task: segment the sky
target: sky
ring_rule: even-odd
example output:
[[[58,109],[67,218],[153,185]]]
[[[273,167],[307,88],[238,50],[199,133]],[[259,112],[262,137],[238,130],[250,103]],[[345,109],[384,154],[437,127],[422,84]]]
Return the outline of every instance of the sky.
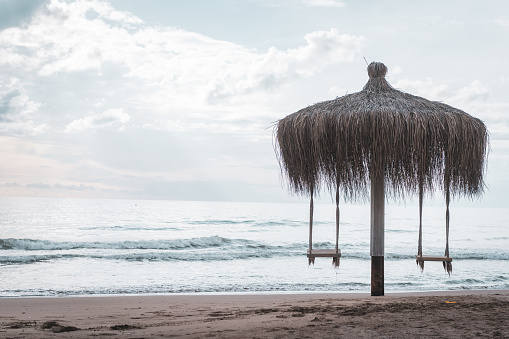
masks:
[[[251,0],[184,1],[168,0],[0,0],[0,196],[28,196],[243,201],[303,201],[289,193],[282,177],[273,147],[273,125],[279,119],[313,103],[360,91],[367,81],[366,61],[384,62],[389,70],[386,80],[397,89],[451,105],[483,120],[488,127],[491,145],[486,176],[487,187],[484,198],[467,204],[486,207],[509,207],[509,201],[509,22],[509,1],[445,1]]]

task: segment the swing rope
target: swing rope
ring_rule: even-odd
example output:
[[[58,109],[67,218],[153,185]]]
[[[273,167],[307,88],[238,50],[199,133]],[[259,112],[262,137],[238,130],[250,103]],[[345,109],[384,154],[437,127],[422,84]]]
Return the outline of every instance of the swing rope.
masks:
[[[313,187],[311,187],[310,194],[311,192],[310,207],[310,211],[309,230],[309,252],[311,252],[312,248],[312,238],[313,218],[313,207],[314,209],[313,202]],[[309,265],[313,264],[314,266],[315,258],[313,257],[308,257],[308,265]]]
[[[313,239],[312,235],[313,229],[313,212],[314,208],[313,193],[313,187],[311,187],[310,208],[309,231],[309,238],[308,261],[308,265],[314,264],[316,257],[332,257],[333,259],[332,263],[334,267],[339,267],[340,260],[339,239],[339,223],[340,219],[339,200],[339,183],[337,184],[336,201],[336,236],[335,249],[321,249],[313,250]]]
[[[338,253],[339,247],[339,225],[340,219],[339,198],[339,181],[337,181],[336,188],[336,240],[335,247],[336,253]],[[332,261],[332,265],[335,267],[339,267],[340,263],[340,258],[338,257],[333,257]]]
[[[447,186],[446,191],[446,242],[445,255],[448,259],[449,257],[449,209],[450,195],[449,186]],[[452,273],[452,262],[448,261],[443,261],[443,266],[449,275]]]
[[[420,180],[419,185],[419,228],[418,249],[418,257],[422,257],[422,215],[423,195],[423,185],[422,180]],[[422,260],[417,260],[417,264],[418,264],[421,270],[421,273],[424,269],[424,261]]]
[[[423,194],[423,184],[421,180],[419,183],[419,227],[418,250],[418,255],[416,261],[422,272],[424,268],[424,260],[422,256],[422,216]],[[450,259],[449,253],[449,215],[450,191],[448,185],[446,185],[446,239],[445,254],[445,258]],[[452,264],[451,259],[442,261],[444,268],[449,275],[452,273]]]

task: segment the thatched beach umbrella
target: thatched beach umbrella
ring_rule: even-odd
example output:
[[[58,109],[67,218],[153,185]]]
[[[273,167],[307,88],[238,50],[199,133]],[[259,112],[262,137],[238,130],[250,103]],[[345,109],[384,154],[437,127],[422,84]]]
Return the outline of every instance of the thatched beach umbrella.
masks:
[[[278,121],[275,127],[276,149],[281,168],[292,191],[311,197],[311,212],[313,197],[324,189],[336,194],[337,213],[336,228],[339,223],[339,193],[348,201],[354,201],[368,196],[368,188],[371,187],[371,227],[372,295],[383,295],[384,221],[384,208],[385,196],[396,198],[418,195],[421,209],[423,194],[431,194],[437,189],[442,190],[446,199],[446,225],[448,234],[449,215],[448,208],[450,197],[457,196],[475,197],[483,194],[485,165],[488,143],[488,132],[483,122],[456,108],[396,90],[386,80],[387,67],[383,63],[373,62],[368,67],[369,80],[362,91],[306,107]],[[419,245],[422,238],[419,230]],[[418,253],[422,255],[421,244]],[[450,257],[446,246],[446,256]]]

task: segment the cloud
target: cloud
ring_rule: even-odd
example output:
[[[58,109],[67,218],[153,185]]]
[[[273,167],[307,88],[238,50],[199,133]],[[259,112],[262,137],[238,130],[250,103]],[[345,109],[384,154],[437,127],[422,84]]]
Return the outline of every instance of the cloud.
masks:
[[[492,92],[489,86],[479,80],[474,80],[465,86],[458,88],[452,88],[444,84],[437,84],[430,77],[423,80],[416,80],[402,79],[397,82],[394,87],[412,94],[421,96],[430,100],[440,101],[465,111],[485,121],[493,137],[498,138],[505,138],[508,136],[509,124],[509,118],[506,113],[509,107],[508,103],[490,101]]]
[[[488,85],[478,80],[471,81],[471,83],[456,91],[453,96],[448,99],[452,104],[456,103],[459,105],[469,105],[470,103],[481,102],[485,102],[491,94],[491,91]]]
[[[74,151],[72,147],[64,146],[66,147],[51,143],[45,143],[34,141],[30,141],[25,138],[0,136],[0,143],[2,146],[0,150],[0,157],[2,160],[0,163],[0,182],[15,182],[21,185],[37,182],[54,182],[57,180],[66,180],[66,172],[73,168],[74,165],[60,161],[51,158],[51,154],[58,153],[61,157]]]
[[[35,93],[43,108],[38,113],[39,120],[47,123],[45,132],[54,134],[64,131],[66,135],[85,130],[121,130],[128,120],[132,127],[196,133],[215,131],[258,139],[271,135],[264,130],[274,121],[274,110],[263,105],[281,94],[286,87],[318,74],[332,65],[349,62],[359,57],[364,46],[364,37],[345,34],[336,29],[312,32],[304,36],[301,43],[291,48],[284,49],[273,47],[266,50],[257,50],[173,27],[147,25],[130,13],[117,11],[105,2],[94,0],[70,2],[52,0],[27,25],[0,31],[0,73],[15,73],[25,83],[34,84],[25,92],[32,97]],[[106,109],[117,109],[129,106],[129,115],[105,113]],[[37,131],[35,124],[27,129]]]
[[[41,103],[30,100],[20,80],[12,77],[8,83],[0,82],[0,132],[5,135],[34,135],[39,133],[45,128],[45,124],[39,124],[34,121],[34,116],[38,111]]]
[[[461,26],[465,25],[465,22],[463,21],[446,18],[440,15],[432,15],[434,16],[429,16],[425,17],[422,19],[424,23],[425,26],[432,26],[444,28],[450,26]]]
[[[307,6],[322,7],[333,7],[340,8],[345,6],[345,3],[341,1],[333,0],[303,0],[304,4],[309,5]]]
[[[429,100],[435,100],[439,101],[449,94],[447,86],[444,84],[436,84],[431,77],[423,80],[400,79],[392,86],[397,89],[414,95],[418,95],[424,97]]]
[[[0,37],[0,41],[5,47],[0,49],[1,61],[13,67],[35,70],[41,75],[45,76],[60,72],[78,71],[88,69],[98,69],[103,61],[118,62],[122,46],[129,35],[128,31],[136,25],[143,23],[140,19],[128,13],[114,10],[108,3],[94,0],[73,2],[69,3],[57,0],[53,0],[47,4],[44,11],[33,17],[27,26],[15,27],[3,31]]]
[[[10,27],[17,26],[27,23],[35,12],[48,0],[2,0],[0,3],[0,30]]]
[[[319,7],[340,8],[347,6],[344,1],[336,0],[301,0],[297,1],[293,0],[280,0],[276,1],[270,0],[255,0],[256,2],[264,5],[268,7],[287,7],[291,8],[296,7],[301,7],[302,5],[312,7]]]
[[[272,48],[258,50],[174,27],[150,26],[131,14],[115,10],[107,2],[92,0],[68,1],[52,0],[25,24],[0,31],[0,75],[16,75],[16,82],[2,84],[2,107],[8,114],[0,114],[5,121],[0,123],[0,133],[13,135],[14,121],[25,124],[24,131],[34,133],[43,122],[47,124],[39,133],[46,133],[33,141],[44,140],[55,145],[36,153],[14,150],[6,155],[0,176],[1,181],[21,183],[20,189],[43,190],[27,184],[42,183],[49,190],[62,191],[56,183],[71,187],[82,183],[96,187],[98,191],[147,190],[143,183],[164,181],[235,180],[254,183],[267,182],[266,175],[273,176],[277,188],[278,171],[273,154],[270,125],[280,113],[274,106],[284,105],[284,100],[273,100],[282,95],[294,96],[294,87],[327,69],[357,59],[365,45],[363,36],[344,34],[336,29],[311,32],[290,48]],[[275,167],[259,170],[258,164],[270,164]],[[9,124],[10,132],[4,129]]]
[[[463,87],[458,89],[452,89],[444,84],[437,84],[431,78],[427,78],[424,80],[419,80],[401,79],[395,83],[394,87],[409,93],[427,98],[429,100],[443,101],[451,105],[457,105],[461,107],[467,106],[473,103],[486,101],[491,94],[491,91],[488,85],[478,80],[475,80]]]
[[[82,118],[73,121],[65,127],[64,133],[72,133],[81,131],[89,129],[89,130],[93,130],[109,128],[115,128],[120,129],[124,128],[125,124],[130,120],[130,116],[121,108],[115,109],[108,109],[101,113],[88,115]]]
[[[225,74],[221,74],[209,85],[207,99],[212,103],[231,97],[260,91],[265,92],[279,87],[283,84],[301,77],[309,77],[333,63],[346,62],[352,60],[360,54],[364,41],[363,37],[352,36],[347,34],[340,34],[336,28],[329,31],[316,31],[308,34],[304,37],[306,44],[297,48],[283,51],[273,47],[266,53],[260,55],[252,54],[232,66]]]
[[[121,23],[123,27],[130,28],[134,28],[134,25],[142,24],[143,20],[132,14],[126,11],[119,11],[114,9],[109,3],[101,1],[95,0],[83,5],[80,9],[89,15],[91,11],[99,17],[104,19],[113,21],[114,22]]]
[[[500,18],[493,21],[498,25],[505,27],[508,27],[509,25],[509,19],[505,18]]]
[[[283,50],[272,48],[265,52],[251,50],[236,44],[212,39],[203,35],[169,27],[147,27],[134,15],[116,11],[108,4],[97,1],[82,1],[70,3],[52,0],[44,13],[34,18],[28,27],[11,28],[0,35],[0,63],[21,71],[33,71],[46,77],[64,72],[97,71],[101,74],[109,65],[118,65],[124,68],[124,77],[142,80],[147,85],[165,92],[164,96],[185,105],[201,99],[204,104],[217,103],[239,95],[249,95],[260,92],[270,91],[301,76],[310,76],[332,63],[349,61],[358,56],[363,46],[363,37],[338,33],[336,29],[314,32],[305,36],[305,45],[293,49]],[[97,16],[91,19],[90,12]]]

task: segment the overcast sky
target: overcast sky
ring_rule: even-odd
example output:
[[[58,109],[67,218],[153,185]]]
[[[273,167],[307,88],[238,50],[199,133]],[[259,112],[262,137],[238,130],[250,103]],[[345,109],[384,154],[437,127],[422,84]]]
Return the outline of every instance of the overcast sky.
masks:
[[[272,126],[275,121],[308,105],[361,90],[368,79],[365,60],[385,62],[389,69],[387,79],[395,88],[455,106],[483,120],[491,133],[491,147],[487,176],[488,188],[481,206],[508,207],[509,201],[509,1],[437,1],[237,0],[200,1],[134,0],[87,1],[38,0],[0,0],[0,195],[81,197],[156,198],[193,200],[285,201],[291,197],[282,182],[272,143]]]

